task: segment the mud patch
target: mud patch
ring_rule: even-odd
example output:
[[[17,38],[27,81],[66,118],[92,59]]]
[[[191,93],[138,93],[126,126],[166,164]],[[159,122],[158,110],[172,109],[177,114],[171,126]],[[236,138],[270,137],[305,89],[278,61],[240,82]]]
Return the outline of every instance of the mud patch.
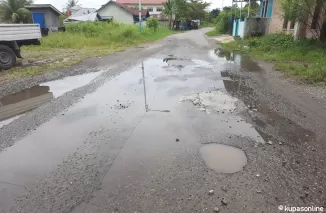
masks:
[[[180,99],[180,102],[187,101],[192,103],[201,111],[205,111],[208,113],[213,112],[230,113],[234,112],[239,104],[238,99],[235,98],[230,96],[226,93],[222,91],[209,91],[207,92],[195,93],[184,96]]]
[[[203,146],[200,150],[200,152],[206,164],[209,168],[214,170],[219,173],[234,173],[242,170],[243,168],[247,163],[247,158],[244,152],[240,149],[234,147],[221,144],[208,144]]]
[[[117,102],[114,106],[115,109],[124,109],[128,108],[131,104],[132,102],[131,101],[127,101],[123,103],[119,102],[119,100],[117,100]]]

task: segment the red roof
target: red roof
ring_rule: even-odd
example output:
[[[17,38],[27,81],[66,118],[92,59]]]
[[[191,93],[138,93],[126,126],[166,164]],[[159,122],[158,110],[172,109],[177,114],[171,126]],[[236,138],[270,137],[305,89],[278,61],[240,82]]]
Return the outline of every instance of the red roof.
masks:
[[[113,3],[115,3],[122,8],[126,10],[130,13],[134,15],[139,15],[139,11],[135,9],[132,8],[120,3],[116,2]],[[145,10],[143,8],[141,12],[142,16],[146,16],[149,15],[148,12],[148,10]]]
[[[144,4],[150,4],[148,5],[152,4],[155,5],[159,4],[160,5],[168,1],[166,0],[141,0],[141,3]],[[116,0],[117,3],[124,4],[138,4],[139,2],[139,0]]]
[[[137,15],[139,15],[139,11],[136,9],[129,7],[126,5],[119,3],[115,1],[110,1],[104,5],[103,4],[101,8],[96,11],[98,11],[105,7],[109,4],[111,3],[115,4],[125,10],[133,15],[139,16]],[[143,16],[149,17],[149,13],[148,10],[142,9],[141,14]]]

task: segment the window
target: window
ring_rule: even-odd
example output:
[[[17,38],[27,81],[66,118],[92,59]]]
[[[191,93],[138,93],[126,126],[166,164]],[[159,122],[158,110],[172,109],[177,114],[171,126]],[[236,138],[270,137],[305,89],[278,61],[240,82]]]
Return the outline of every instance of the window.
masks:
[[[153,7],[148,7],[148,11],[151,12],[153,12]]]
[[[293,30],[295,26],[295,21],[291,21],[290,25],[290,29]]]
[[[287,30],[288,23],[288,19],[284,19],[283,25],[283,29],[286,30]]]
[[[311,29],[316,29],[319,19],[322,6],[323,2],[323,0],[317,0],[313,16],[311,27]]]
[[[157,12],[162,12],[163,10],[164,9],[159,7],[157,8],[156,9]]]
[[[262,15],[261,13],[262,17],[267,17],[268,2],[268,0],[263,0]]]

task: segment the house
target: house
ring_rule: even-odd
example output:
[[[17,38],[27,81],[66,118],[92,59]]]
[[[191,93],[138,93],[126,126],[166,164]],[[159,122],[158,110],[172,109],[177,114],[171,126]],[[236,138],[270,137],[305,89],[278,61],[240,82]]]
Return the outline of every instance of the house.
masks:
[[[60,26],[60,21],[59,16],[63,14],[53,6],[50,4],[29,4],[31,5],[27,5],[24,7],[31,11],[33,20],[33,23],[35,23],[39,24],[42,31],[44,31],[44,29],[48,29],[49,32],[56,32]]]
[[[312,37],[321,39],[326,41],[326,1],[322,0],[308,0],[304,1],[305,3],[301,5],[303,9],[299,16],[300,16],[298,21],[292,21],[284,19],[284,12],[281,3],[282,0],[260,0],[260,10],[259,17],[250,17],[234,20],[232,26],[232,36],[239,36],[242,38],[253,36],[284,32],[292,35],[296,38],[310,38]],[[245,0],[232,0],[238,2],[245,2]]]
[[[76,17],[85,15],[93,13],[95,13],[97,9],[93,8],[84,8],[78,5],[71,7],[67,12],[67,13],[69,17],[71,16]]]
[[[284,32],[289,34],[293,34],[297,38],[308,38],[312,37],[319,38],[326,37],[326,23],[325,19],[326,7],[326,2],[322,0],[306,0],[303,6],[306,8],[303,10],[305,14],[302,13],[300,19],[297,21],[292,21],[284,19],[284,12],[281,5],[281,0],[261,0],[260,9],[260,18],[268,18],[267,34],[273,33]]]
[[[104,5],[99,9],[98,8],[97,13],[100,18],[100,20],[113,20],[121,23],[128,24],[133,24],[139,22],[139,11],[135,9],[119,3],[114,1],[110,1]],[[150,16],[148,10],[141,10],[142,21],[146,21],[146,19]]]
[[[142,9],[147,9],[149,12],[150,16],[154,15],[158,15],[161,14],[164,8],[163,5],[168,0],[142,0]],[[125,5],[129,7],[134,8],[138,10],[139,4],[139,0],[116,0],[117,3]]]
[[[63,23],[78,22],[87,22],[91,21],[89,22],[99,21],[100,19],[100,18],[97,13],[98,12],[94,12],[89,14],[77,16],[70,16],[63,21]]]

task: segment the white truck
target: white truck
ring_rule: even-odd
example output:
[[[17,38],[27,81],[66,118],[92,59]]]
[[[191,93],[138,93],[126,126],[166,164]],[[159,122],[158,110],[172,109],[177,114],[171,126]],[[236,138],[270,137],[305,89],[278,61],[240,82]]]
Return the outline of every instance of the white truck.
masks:
[[[29,45],[33,44],[38,45],[40,44],[41,32],[39,24],[0,24],[0,70],[10,69],[14,66],[16,62],[16,58],[22,58],[20,51],[20,47],[23,45]]]

